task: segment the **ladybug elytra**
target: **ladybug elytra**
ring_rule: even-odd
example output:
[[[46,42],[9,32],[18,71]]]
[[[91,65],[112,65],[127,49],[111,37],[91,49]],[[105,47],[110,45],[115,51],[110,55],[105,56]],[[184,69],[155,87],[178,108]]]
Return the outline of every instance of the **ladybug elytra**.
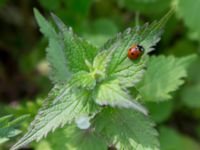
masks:
[[[132,60],[134,60],[138,58],[143,54],[144,50],[144,49],[141,45],[135,44],[136,45],[132,45],[130,49],[128,51],[128,58]]]

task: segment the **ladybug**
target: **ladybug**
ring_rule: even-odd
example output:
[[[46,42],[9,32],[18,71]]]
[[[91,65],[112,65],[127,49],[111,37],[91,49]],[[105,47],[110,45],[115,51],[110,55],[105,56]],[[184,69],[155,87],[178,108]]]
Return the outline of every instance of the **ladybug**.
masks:
[[[138,58],[143,54],[144,50],[144,49],[141,45],[135,44],[136,45],[132,45],[130,49],[129,47],[128,54],[128,58],[132,60],[136,60]]]

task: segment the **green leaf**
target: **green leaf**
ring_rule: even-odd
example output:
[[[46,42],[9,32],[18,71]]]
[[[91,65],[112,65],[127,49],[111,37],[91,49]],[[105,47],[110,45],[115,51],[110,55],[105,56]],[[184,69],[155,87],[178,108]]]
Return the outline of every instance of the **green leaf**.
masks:
[[[87,71],[89,70],[87,64],[86,65],[86,60],[90,62],[90,64],[93,60],[97,52],[97,48],[83,39],[79,37],[73,33],[72,28],[67,28],[63,22],[57,17],[53,14],[52,15],[53,19],[61,33],[62,38],[65,49],[64,51],[66,56],[67,61],[68,59],[68,64],[67,64],[71,71],[72,70],[74,72],[82,71],[83,70]]]
[[[198,150],[200,149],[200,145],[193,139],[187,136],[181,134],[174,130],[174,129],[166,127],[161,127],[159,131],[160,132],[160,136],[161,150]]]
[[[169,0],[118,0],[120,5],[127,8],[129,10],[134,11],[132,12],[138,11],[145,14],[149,15],[150,14],[155,14],[153,15],[163,13],[163,11],[165,11],[169,8],[170,4],[171,1]],[[156,5],[156,10],[155,8]]]
[[[101,136],[105,138],[109,146],[113,146],[120,150],[133,150],[131,149],[138,150],[157,150],[159,149],[159,145],[156,135],[157,137],[157,133],[156,131],[153,127],[153,123],[145,116],[131,109],[117,109],[109,108],[109,107],[104,109],[101,113],[97,114],[97,115],[94,121],[95,128],[97,132],[101,134]]]
[[[200,108],[200,84],[196,84],[198,85],[189,86],[185,87],[181,92],[181,99],[182,99],[184,104],[189,107],[194,108]]]
[[[19,148],[29,143],[34,140],[39,140],[47,135],[50,131],[54,131],[57,127],[63,126],[67,123],[69,123],[73,122],[76,118],[87,115],[89,114],[94,115],[98,109],[97,109],[95,104],[92,101],[90,91],[87,91],[83,89],[75,89],[71,87],[74,85],[67,85],[63,86],[59,86],[54,88],[50,93],[46,100],[46,101],[33,122],[32,122],[30,127],[28,131],[11,149],[14,150]]]
[[[78,0],[62,0],[63,3],[66,8],[64,10],[63,8],[64,14],[62,15],[66,15],[62,17],[65,18],[66,18],[69,23],[73,23],[75,26],[79,26],[81,23],[85,22],[85,20],[89,18],[87,18],[88,16],[90,11],[90,7],[91,7],[93,2],[95,1],[91,0],[86,0],[82,1]],[[66,9],[67,11],[69,13],[66,13]],[[78,23],[80,24],[77,24]]]
[[[38,10],[34,8],[34,14],[37,22],[40,28],[41,33],[43,33],[46,37],[50,38],[54,38],[58,37],[58,36],[55,30],[49,22],[42,16]]]
[[[60,129],[55,132],[49,136],[48,135],[47,139],[38,146],[38,144],[36,150],[42,150],[45,148],[41,146],[43,145],[46,144],[45,150],[86,150],[107,150],[107,145],[103,138],[94,132],[96,131],[92,129],[82,130],[79,129],[73,125]]]
[[[177,9],[176,10],[180,18],[181,17],[185,23],[190,29],[191,31],[195,31],[198,35],[200,41],[200,27],[199,29],[200,24],[200,20],[196,18],[200,18],[199,10],[200,8],[200,1],[198,0],[192,1],[192,2],[189,0],[175,0],[174,4],[175,3],[177,7]]]
[[[104,80],[107,75],[107,69],[108,65],[111,60],[113,52],[114,51],[101,51],[101,52],[97,54],[97,55],[94,59],[92,68],[94,76],[94,77],[100,81],[101,81],[103,78]]]
[[[67,81],[70,78],[71,74],[69,70],[67,68],[67,64],[65,59],[64,56],[63,58],[64,54],[62,50],[63,50],[62,43],[59,42],[54,39],[49,39],[49,47],[46,49],[48,53],[47,54],[47,59],[50,64],[51,70],[50,75],[50,79],[54,81],[56,83],[63,83]]]
[[[153,102],[149,102],[145,103],[145,105],[149,111],[149,114],[154,122],[157,123],[161,123],[169,119],[173,112],[174,101],[165,101],[157,103]]]
[[[89,90],[93,89],[96,85],[96,81],[92,74],[93,73],[89,73],[85,71],[81,71],[79,72],[74,74],[72,78],[69,82],[74,84],[74,86],[84,88]]]
[[[56,32],[55,30],[49,22],[45,20],[45,18],[40,14],[38,10],[34,9],[34,13],[38,24],[40,26],[40,30],[49,40],[49,45],[47,49],[46,48],[47,54],[47,59],[50,64],[51,69],[50,76],[50,77],[54,83],[62,83],[66,82],[69,78],[71,73],[70,72],[67,66],[66,57],[64,53],[64,49],[65,49],[63,42],[61,38]]]
[[[188,71],[188,81],[186,85],[181,89],[180,93],[180,97],[184,104],[189,107],[192,108],[200,108],[200,78],[199,74],[200,72],[199,67],[200,61],[199,56],[197,60],[193,62]]]
[[[150,58],[147,66],[147,70],[142,80],[137,86],[138,89],[142,97],[142,100],[147,101],[162,101],[166,100],[171,99],[171,97],[170,93],[178,89],[180,85],[182,85],[184,82],[183,78],[187,77],[186,68],[196,59],[195,55],[191,55],[186,57],[180,58],[176,58],[172,56],[170,56],[166,57],[161,55],[162,56],[154,56]]]
[[[4,143],[10,139],[10,138],[14,137],[19,134],[21,133],[21,131],[15,128],[28,117],[28,115],[24,115],[13,120],[10,119],[12,119],[12,115],[6,115],[8,116],[1,117],[0,120],[0,145]]]
[[[132,87],[138,83],[142,78],[145,72],[146,62],[145,60],[141,60],[140,62],[132,62],[132,64],[129,64],[130,59],[129,61],[128,59],[126,60],[125,60],[123,64],[118,67],[117,66],[116,72],[110,77],[114,78],[118,78],[120,82],[120,84],[123,88],[127,88]]]
[[[147,53],[151,52],[153,49],[152,47],[156,45],[156,43],[160,40],[160,36],[162,32],[162,29],[165,23],[171,15],[173,12],[173,10],[171,10],[158,22],[153,22],[153,23],[149,25],[147,24],[142,27],[129,28],[125,31],[122,33],[120,33],[114,38],[105,43],[101,50],[113,51],[113,55],[111,59],[110,63],[108,66],[108,76],[111,76],[115,77],[120,78],[121,83],[124,87],[128,87],[133,86],[137,83],[143,74],[147,55]],[[145,50],[145,51],[141,59],[133,61],[128,58],[127,55],[127,51],[133,44],[139,44],[143,46]],[[132,83],[130,80],[132,76]]]
[[[196,45],[193,44],[193,41],[189,41],[189,40],[184,38],[184,39],[179,40],[171,47],[172,46],[168,47],[165,51],[164,49],[166,55],[173,55],[177,57],[181,57],[189,55],[196,53]]]
[[[127,56],[127,50],[134,44],[141,44],[142,40],[143,40],[140,32],[143,32],[140,30],[144,30],[146,29],[143,29],[148,27],[144,27],[140,29],[134,28],[136,29],[132,29],[130,28],[121,34],[120,32],[114,39],[112,39],[105,44],[103,48],[102,46],[102,50],[106,50],[110,51],[112,50],[114,51],[113,56],[110,62],[111,62],[108,68],[108,74],[111,75],[112,75],[117,72],[118,68],[121,68],[121,66],[124,66],[125,70],[128,66],[130,66],[134,65],[134,62],[130,60]],[[149,45],[142,45],[145,49],[145,51],[149,51]],[[142,58],[141,60],[143,60]]]
[[[39,2],[45,9],[52,10],[58,9],[61,4],[61,0],[39,0]]]
[[[127,95],[127,91],[124,90],[120,87],[119,82],[119,81],[115,79],[116,80],[111,80],[105,81],[96,88],[93,95],[94,97],[95,102],[100,105],[105,106],[103,105],[108,105],[114,107],[119,107],[132,108],[138,111],[143,113],[143,114],[147,115],[147,110],[142,106],[134,100],[133,101],[131,97],[128,93]]]
[[[188,70],[188,79],[194,83],[195,84],[196,84],[200,83],[200,75],[199,77],[200,71],[199,66],[200,62],[200,58],[198,55],[198,58],[193,62],[191,66]]]
[[[10,150],[15,150],[35,140],[39,140],[44,137],[50,132],[68,123],[72,123],[76,122],[78,127],[84,129],[78,125],[84,124],[84,120],[78,120],[86,117],[86,121],[90,123],[88,118],[92,118],[91,123],[91,127],[84,130],[80,130],[71,134],[72,143],[78,139],[72,147],[77,150],[77,142],[81,146],[80,149],[93,149],[94,147],[92,139],[98,139],[102,132],[108,144],[112,144],[121,149],[135,149],[137,148],[145,150],[151,148],[155,150],[159,148],[156,138],[156,133],[151,122],[143,114],[147,115],[146,109],[139,104],[130,96],[126,88],[134,86],[142,76],[147,58],[147,53],[153,50],[152,47],[159,41],[163,26],[170,15],[171,11],[162,19],[158,22],[155,22],[150,25],[146,25],[140,28],[129,29],[115,38],[106,43],[97,55],[97,48],[75,35],[71,28],[67,28],[53,13],[52,16],[60,32],[58,35],[50,24],[35,10],[35,14],[42,31],[49,39],[50,43],[48,52],[54,60],[50,60],[54,66],[53,71],[62,73],[62,66],[69,75],[65,74],[57,74],[54,81],[57,83],[45,101],[43,106],[32,123],[28,131]],[[145,52],[141,58],[134,61],[127,58],[127,49],[134,44],[140,44],[145,48]],[[96,104],[103,105],[109,105],[113,107],[117,106],[126,108],[128,109],[111,108],[108,106],[101,108]],[[105,78],[98,80],[102,73]],[[104,148],[105,142],[100,142],[104,146],[99,148]],[[55,63],[62,57],[61,62]],[[142,112],[142,114],[135,111],[136,110]],[[58,55],[55,49],[58,49]],[[103,112],[99,112],[100,108]],[[85,139],[85,136],[90,136]],[[83,145],[80,144],[83,140]]]

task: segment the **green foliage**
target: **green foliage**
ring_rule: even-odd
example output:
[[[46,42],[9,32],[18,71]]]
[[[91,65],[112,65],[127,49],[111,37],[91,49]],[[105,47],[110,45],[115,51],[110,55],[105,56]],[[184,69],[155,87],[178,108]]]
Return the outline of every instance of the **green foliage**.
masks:
[[[89,25],[84,28],[84,31],[82,31],[83,37],[84,37],[89,40],[89,41],[93,43],[98,47],[102,46],[110,37],[115,36],[119,30],[118,26],[115,23],[115,22],[109,19],[104,18],[100,18],[100,19],[93,20]]]
[[[182,90],[182,94],[181,94],[183,102],[185,102],[183,103],[189,107],[194,108],[199,108],[200,106],[200,91],[199,93],[200,89],[200,85],[194,85],[196,86],[187,87]]]
[[[50,150],[64,150],[68,149],[73,150],[83,150],[81,149],[88,150],[106,150],[107,148],[106,142],[105,141],[101,136],[96,134],[93,129],[82,130],[76,127],[76,126],[70,125],[72,126],[65,127],[62,129],[58,129],[54,134],[50,134],[50,136],[48,136],[46,140],[43,140],[37,147],[36,145],[36,150],[43,150],[41,149]],[[55,142],[55,138],[57,139]],[[59,140],[59,142],[56,141]]]
[[[189,70],[188,78],[188,82],[186,86],[184,86],[180,92],[180,96],[182,100],[185,105],[186,106],[190,108],[196,108],[196,109],[200,108],[200,95],[198,94],[200,94],[199,90],[200,92],[200,82],[199,69],[199,65],[200,61],[199,56],[198,58],[191,66]]]
[[[182,39],[178,41],[172,46],[174,47],[171,47],[165,50],[165,53],[168,55],[172,54],[178,57],[182,57],[187,55],[194,54],[196,51],[196,49],[194,45],[193,46],[193,42],[186,40]],[[191,68],[193,68],[192,66]]]
[[[99,53],[98,53],[94,60],[93,65],[91,69],[93,70],[94,77],[100,81],[105,79],[107,74],[107,69],[112,57],[113,51],[103,51]]]
[[[200,6],[200,1],[196,0],[198,1],[192,1],[192,2],[189,0],[175,0],[174,4],[175,2],[177,6],[177,12],[179,16],[180,17],[182,18],[185,24],[189,27],[191,31],[197,33],[198,37],[199,40],[200,38],[200,27],[199,29],[200,24],[200,20],[196,18],[199,18],[200,16],[198,12],[199,12]]]
[[[39,140],[48,134],[48,132],[53,131],[60,126],[64,126],[66,123],[70,123],[74,121],[77,118],[88,114],[92,114],[93,116],[94,111],[98,110],[93,108],[95,108],[95,105],[91,100],[90,92],[82,89],[73,89],[73,84],[71,85],[59,86],[55,86],[45,101],[44,105],[38,113],[30,127],[28,132],[25,135],[12,149],[16,149],[23,145],[25,145],[34,140]]]
[[[94,21],[92,25],[92,29],[89,30],[92,30],[93,33],[107,35],[111,36],[110,35],[114,36],[118,31],[118,28],[114,22],[110,20],[105,18],[100,18],[102,19],[98,19]]]
[[[29,123],[37,113],[39,108],[42,106],[42,99],[40,98],[36,99],[38,100],[32,101],[27,101],[19,103],[20,104],[13,107],[11,106],[4,106],[4,108],[6,112],[6,113],[11,114],[15,114],[16,117],[22,116],[23,114],[27,114],[31,115],[26,119],[26,123],[28,119]]]
[[[110,81],[106,81],[101,84],[102,85],[97,86],[97,87],[94,92],[94,98],[97,104],[105,106],[105,105],[109,105],[113,107],[118,106],[118,107],[133,108],[147,115],[147,110],[140,105],[136,102],[132,100],[131,96],[119,86],[119,81],[117,80],[112,80]]]
[[[6,115],[8,116],[1,117],[0,120],[0,145],[6,142],[12,138],[16,136],[21,133],[21,131],[17,129],[17,126],[29,116],[25,115],[24,115],[20,117],[13,120],[10,119],[14,118],[10,115]]]
[[[0,20],[1,24],[0,51],[0,101],[0,115],[13,114],[16,118],[25,114],[30,114],[26,121],[20,124],[20,131],[25,131],[29,123],[36,117],[24,138],[32,136],[19,142],[29,143],[33,140],[42,139],[40,143],[34,142],[27,146],[28,149],[43,150],[75,150],[96,149],[102,150],[121,149],[128,150],[136,149],[187,150],[200,149],[196,141],[200,141],[200,105],[199,101],[200,85],[200,59],[191,63],[194,59],[193,54],[199,53],[199,41],[200,37],[199,22],[199,0],[194,1],[184,0],[68,0],[28,0],[16,1],[0,0]],[[134,44],[141,44],[146,52],[136,60],[127,59],[127,50]],[[37,6],[45,14],[52,12],[59,16],[60,20],[54,14],[49,22],[35,9],[35,15],[41,31],[45,38],[41,38],[37,31],[32,10],[32,6]],[[165,33],[161,41],[156,47],[157,51],[152,51],[159,40],[164,24],[173,11],[169,12],[161,21],[155,21],[150,24],[144,23],[161,17],[171,7],[176,13],[165,26]],[[0,150],[9,149],[16,139],[8,137],[9,141],[0,145]],[[48,73],[54,85],[43,105],[43,100],[38,98],[44,97],[50,89],[51,84],[46,77]],[[158,146],[157,134],[150,119],[157,123],[156,129],[159,129],[161,146]],[[46,50],[47,60],[44,59],[46,43],[49,42]],[[11,118],[1,123],[12,122]],[[117,32],[129,28],[116,36]],[[46,140],[42,137],[48,134]],[[13,127],[18,131],[19,127]]]
[[[96,83],[96,81],[94,77],[92,76],[94,75],[85,71],[81,71],[79,72],[74,74],[70,82],[72,84],[74,84],[74,86],[88,89],[89,90],[93,89],[95,87]]]
[[[67,20],[79,21],[81,19],[85,18],[87,16],[92,0],[86,0],[82,1],[76,0],[48,0],[50,1],[44,0],[39,0],[39,3],[46,9],[52,11],[57,11],[61,17]],[[65,13],[63,12],[66,10],[66,8],[69,13],[69,14],[73,14],[74,18],[71,17],[73,16],[69,16]],[[78,2],[78,6],[77,4]]]
[[[52,80],[55,84],[53,89],[51,90],[42,107],[31,124],[28,131],[11,149],[15,150],[35,140],[39,140],[46,136],[51,131],[68,124],[65,128],[60,129],[45,140],[48,149],[59,149],[57,143],[51,139],[64,137],[60,142],[64,144],[63,149],[106,149],[109,147],[114,147],[121,150],[137,149],[146,150],[159,150],[159,143],[157,139],[157,133],[152,122],[148,118],[146,108],[139,104],[138,100],[145,102],[149,101],[156,102],[171,99],[171,93],[177,90],[184,82],[183,78],[187,76],[186,69],[196,57],[195,55],[179,58],[172,56],[165,57],[164,55],[148,57],[148,53],[153,51],[155,46],[160,39],[164,25],[173,12],[173,10],[169,11],[160,21],[156,21],[151,24],[146,24],[141,27],[129,28],[115,37],[109,40],[99,48],[74,34],[71,28],[66,27],[64,23],[52,13],[52,17],[58,30],[55,30],[53,26],[41,16],[39,12],[35,9],[35,16],[42,32],[49,40],[49,45],[47,49],[47,57],[51,67]],[[156,122],[161,122],[167,120],[172,112],[172,103],[166,104],[165,102],[166,109],[156,111],[156,106],[145,104],[150,108],[150,112]],[[142,56],[136,60],[132,60],[127,57],[127,50],[134,44],[139,44],[143,46],[145,50]],[[137,96],[133,94],[135,91]]]
[[[129,29],[123,33],[105,43],[96,57],[97,49],[86,41],[74,35],[71,29],[66,27],[53,13],[52,16],[60,32],[58,35],[51,25],[41,16],[37,10],[35,10],[35,15],[38,23],[39,23],[41,30],[49,39],[49,49],[47,49],[47,58],[51,56],[55,59],[51,59],[52,70],[54,73],[54,81],[60,84],[56,85],[50,93],[46,101],[31,125],[27,134],[14,145],[12,149],[16,149],[34,140],[39,140],[48,134],[48,132],[53,131],[60,126],[70,123],[82,116],[94,116],[99,110],[97,105],[109,105],[113,107],[117,106],[123,108],[132,108],[146,114],[148,113],[144,108],[129,96],[127,87],[133,87],[137,81],[138,82],[143,73],[147,56],[147,52],[151,51],[153,46],[159,41],[162,27],[171,12],[164,17],[161,21],[150,25],[146,25],[141,28]],[[134,62],[127,58],[127,49],[134,43],[142,44],[146,51],[142,58]],[[68,84],[66,80],[70,78],[66,74],[70,72],[72,77]],[[63,58],[58,63],[58,59],[59,57]],[[132,147],[137,146],[131,142]],[[140,143],[142,147],[146,143]],[[138,117],[131,119],[136,119],[137,121]],[[123,147],[122,142],[120,147]],[[63,72],[62,68],[64,68],[64,74]],[[131,78],[132,75],[135,78]]]
[[[183,135],[182,135],[173,129],[165,127],[161,127],[159,131],[160,131],[160,136],[161,150],[198,150],[200,149],[200,145],[195,141],[191,138],[187,136]]]
[[[68,61],[68,65],[69,69],[73,72],[77,72],[83,70],[88,70],[88,65],[87,67],[86,61],[92,62],[97,52],[97,48],[93,45],[92,45],[85,40],[79,37],[73,33],[72,28],[67,28],[61,20],[54,15],[52,14],[53,19],[61,33],[60,32],[62,39],[62,44],[63,44],[65,48],[64,52]]]
[[[148,68],[145,75],[143,79],[137,86],[142,97],[142,100],[147,101],[162,101],[167,100],[172,98],[170,94],[172,92],[178,89],[178,87],[184,83],[184,82],[183,78],[187,76],[186,69],[194,60],[196,57],[193,55],[181,58],[176,58],[172,56],[164,57],[166,56],[154,56],[149,59],[147,67]]]
[[[43,16],[41,16],[39,12],[36,9],[34,10],[36,19],[40,27],[41,32],[49,39],[49,45],[47,49],[47,59],[50,64],[51,70],[51,78],[53,82],[58,83],[66,81],[69,76],[70,73],[67,67],[66,57],[65,56],[64,51],[64,47],[62,42],[61,41],[61,37],[57,34],[55,30],[50,23],[47,22]]]
[[[0,7],[4,6],[6,2],[6,0],[0,0]]]
[[[146,60],[147,60],[146,55],[153,50],[155,50],[153,48],[160,39],[160,35],[162,34],[162,28],[165,23],[166,22],[173,11],[169,11],[159,22],[154,22],[150,25],[146,24],[145,25],[141,27],[129,28],[122,33],[119,33],[117,36],[105,43],[101,49],[102,50],[114,51],[113,55],[110,61],[110,63],[107,69],[108,71],[108,75],[115,78],[115,77],[120,78],[121,85],[125,87],[125,88],[134,86],[140,79],[143,74],[143,68],[144,70]],[[127,50],[134,44],[132,43],[137,43],[142,45],[145,49],[145,53],[142,58],[137,61],[134,62],[130,60],[127,56]],[[132,79],[135,78],[135,80]]]
[[[153,129],[153,125],[151,121],[147,117],[141,114],[130,109],[114,109],[107,106],[101,113],[97,114],[95,118],[91,120],[92,124],[90,129],[85,130],[81,130],[74,126],[69,126],[62,129],[58,129],[55,133],[48,136],[46,140],[42,141],[36,148],[36,150],[40,150],[44,149],[51,150],[62,150],[67,149],[86,150],[107,150],[107,146],[114,146],[121,150],[138,149],[145,150],[149,149],[155,150],[159,149],[159,144],[157,138],[157,133],[155,129]],[[58,143],[55,139],[60,139]],[[60,143],[64,147],[60,147]]]
[[[95,125],[95,127],[100,134],[107,139],[107,143],[111,144],[110,145],[110,146],[114,146],[121,150],[138,149],[145,150],[152,149],[150,150],[155,150],[159,149],[159,144],[156,137],[157,133],[155,129],[153,129],[153,124],[148,118],[144,116],[140,113],[133,111],[130,109],[121,109],[105,108],[99,115],[98,113],[96,120],[94,121]]]
[[[162,13],[164,11],[168,8],[170,4],[170,0],[118,0],[120,5],[127,8],[132,11],[139,11],[139,12],[147,14],[148,13],[154,14],[158,13]],[[156,8],[155,10],[155,6],[157,6]]]
[[[165,101],[157,103],[151,102],[149,102],[145,104],[145,105],[149,111],[149,114],[153,120],[157,123],[161,123],[168,120],[172,114],[173,113],[174,103],[173,101]]]
[[[40,4],[45,8],[51,10],[53,10],[58,9],[61,3],[61,0],[55,0],[57,1],[53,0],[49,0],[48,2],[45,0],[39,0]]]

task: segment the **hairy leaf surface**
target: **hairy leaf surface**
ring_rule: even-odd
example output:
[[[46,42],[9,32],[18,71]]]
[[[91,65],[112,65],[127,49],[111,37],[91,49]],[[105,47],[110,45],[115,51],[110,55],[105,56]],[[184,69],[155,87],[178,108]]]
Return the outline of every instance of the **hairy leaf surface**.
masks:
[[[120,33],[115,37],[104,44],[105,45],[101,48],[102,52],[104,50],[113,51],[113,55],[111,59],[110,63],[108,66],[108,76],[113,76],[119,78],[121,78],[121,84],[125,87],[129,87],[133,86],[139,81],[142,76],[144,72],[145,63],[147,59],[147,53],[151,52],[156,44],[160,39],[160,37],[162,33],[162,29],[165,23],[171,15],[173,11],[171,9],[160,21],[156,22],[156,21],[149,25],[150,24],[145,24],[145,25],[141,27],[129,28],[122,33]],[[140,59],[136,60],[130,60],[127,56],[127,52],[130,47],[135,44],[138,44],[144,47],[145,51],[143,55]]]
[[[96,133],[94,129],[81,130],[77,128],[77,127],[73,125],[68,125],[70,126],[65,126],[64,128],[56,130],[53,134],[50,134],[47,138],[37,145],[36,146],[36,150],[79,150],[107,150],[107,145],[105,139],[98,134]]]
[[[89,90],[93,89],[96,85],[96,81],[94,77],[91,75],[93,74],[85,71],[81,71],[76,73],[75,73],[70,81],[71,84],[73,84],[73,86],[84,88],[88,89]]]
[[[12,148],[12,150],[18,149],[19,148],[29,143],[34,140],[39,140],[47,135],[50,131],[54,131],[57,127],[63,126],[67,123],[71,123],[72,122],[77,118],[81,116],[82,116],[95,113],[98,110],[95,105],[92,101],[91,99],[90,92],[82,89],[72,89],[70,85],[66,85],[63,87],[57,87],[52,90],[49,96],[46,100],[47,102],[39,112],[34,121],[32,122],[30,127],[28,131]]]
[[[51,69],[50,76],[51,80],[55,83],[62,83],[67,81],[71,75],[71,74],[67,66],[67,60],[65,55],[64,52],[65,46],[64,48],[63,42],[61,38],[56,32],[52,25],[35,9],[34,8],[34,13],[41,32],[48,38],[49,42],[49,44],[46,50],[47,52],[47,59],[50,65]]]
[[[131,96],[125,91],[120,87],[119,82],[118,80],[108,80],[110,81],[106,81],[96,88],[96,90],[94,93],[94,98],[97,104],[104,106],[109,105],[113,107],[129,108],[132,108],[143,113],[143,114],[147,115],[147,110],[142,106],[134,100],[132,100]]]
[[[140,113],[137,112],[131,109],[119,109],[107,108],[102,111],[102,113],[98,114],[95,121],[94,120],[95,126],[95,127],[100,134],[106,139],[109,144],[109,146],[113,146],[120,150],[133,150],[131,149],[138,150],[158,150],[159,148],[159,144],[157,138],[157,133],[155,129],[153,128],[153,124],[150,120]]]
[[[146,74],[145,74],[143,79],[137,86],[138,89],[142,97],[142,100],[147,101],[161,101],[170,99],[171,97],[170,93],[178,89],[178,87],[184,83],[184,82],[183,78],[187,76],[186,69],[189,64],[197,57],[193,55],[181,58],[176,58],[173,56],[164,57],[166,56],[155,56],[151,57],[148,63]]]
[[[89,43],[84,39],[79,37],[75,34],[74,33],[71,28],[66,27],[64,23],[57,17],[53,14],[52,15],[53,19],[57,26],[60,31],[60,33],[62,37],[63,43],[65,47],[64,53],[65,53],[68,64],[68,66],[73,72],[77,72],[83,70],[88,70],[88,67],[86,63],[85,62],[86,60],[90,62],[90,64],[93,60],[96,54],[98,49],[93,45],[90,43]]]

